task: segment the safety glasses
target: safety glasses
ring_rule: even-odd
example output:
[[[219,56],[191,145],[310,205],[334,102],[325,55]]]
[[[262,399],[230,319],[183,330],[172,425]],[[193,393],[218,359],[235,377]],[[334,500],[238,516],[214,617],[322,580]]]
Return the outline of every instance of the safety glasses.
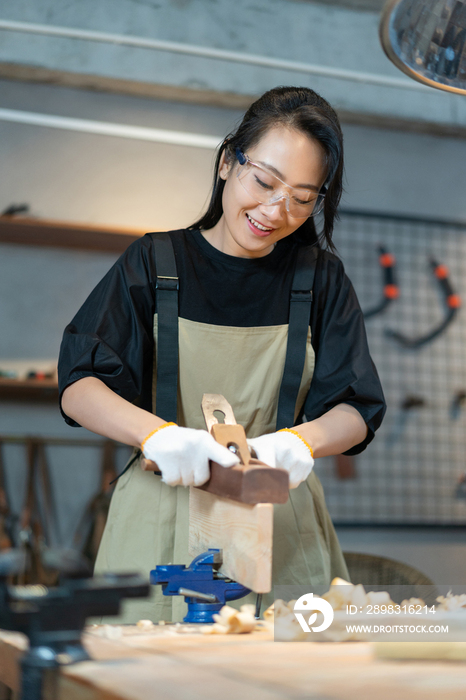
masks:
[[[240,166],[237,175],[238,180],[247,193],[257,202],[266,205],[273,205],[284,199],[286,200],[286,210],[292,218],[305,219],[318,214],[322,211],[326,192],[326,188],[322,187],[318,193],[308,189],[291,187],[267,169],[253,162],[237,147],[235,154]]]

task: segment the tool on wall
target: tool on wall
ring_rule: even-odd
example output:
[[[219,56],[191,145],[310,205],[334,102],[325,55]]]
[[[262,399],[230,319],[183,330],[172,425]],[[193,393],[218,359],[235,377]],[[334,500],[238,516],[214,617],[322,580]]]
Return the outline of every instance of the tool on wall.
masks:
[[[53,585],[57,582],[56,572],[44,568],[42,555],[51,542],[52,532],[59,541],[57,513],[50,480],[50,476],[44,442],[38,438],[29,438],[26,443],[28,469],[27,476],[26,497],[20,518],[19,545],[27,554],[28,566],[16,582],[20,584],[36,584]]]
[[[334,457],[334,463],[335,465],[337,478],[340,480],[348,480],[355,479],[357,476],[355,465],[354,458],[353,456],[343,454],[339,454]]]
[[[460,476],[457,482],[454,493],[454,497],[459,500],[466,500],[466,472]]]
[[[3,456],[3,450],[4,446],[2,440],[0,440],[0,551],[7,550],[13,546],[13,522],[9,502],[8,492],[6,480],[5,466]]]
[[[399,332],[389,329],[385,329],[385,334],[399,342],[404,348],[414,349],[418,348],[430,342],[441,334],[448,326],[452,321],[461,305],[461,299],[459,295],[455,293],[449,280],[449,272],[447,267],[431,259],[430,264],[433,274],[437,280],[444,299],[445,313],[443,320],[435,327],[426,334],[416,338],[410,338]]]
[[[462,389],[457,392],[452,401],[450,407],[450,416],[452,420],[456,420],[460,417],[462,408],[466,400],[466,390]]]
[[[116,443],[110,440],[106,440],[102,447],[101,475],[100,480],[100,488],[97,494],[93,496],[86,508],[74,538],[74,544],[91,562],[95,562],[96,557],[107,519],[113,488],[112,484],[116,476],[115,458],[116,448]]]
[[[460,417],[463,406],[466,400],[466,391],[461,388],[454,397],[450,407],[450,415],[452,420],[456,420]],[[461,500],[466,500],[466,472],[460,476],[457,482],[454,493],[454,498]]]
[[[10,205],[0,213],[0,217],[12,217],[18,214],[24,214],[29,212],[29,204],[13,204]]]
[[[14,547],[22,548],[28,553],[27,566],[15,583],[30,584],[34,583],[52,585],[57,573],[45,570],[42,564],[44,557],[50,557],[53,552],[60,552],[61,557],[65,556],[63,552],[80,551],[92,564],[104,528],[112,490],[109,483],[115,475],[115,465],[117,444],[110,440],[76,439],[49,437],[36,437],[28,435],[0,435],[0,552],[2,548],[2,542]],[[62,540],[60,524],[56,507],[57,501],[47,457],[49,448],[54,446],[72,448],[94,448],[102,453],[100,491],[90,502],[79,523],[73,542],[74,550],[65,549],[61,546]],[[27,466],[25,495],[20,514],[11,511],[4,457],[4,447],[11,444],[24,445]]]
[[[364,318],[367,319],[382,312],[388,307],[391,302],[399,297],[399,288],[396,282],[395,271],[396,262],[393,254],[389,253],[387,249],[382,245],[378,246],[379,256],[379,264],[383,272],[383,296],[381,301],[371,309],[363,312]]]
[[[420,408],[426,406],[426,402],[424,398],[419,396],[413,395],[407,395],[403,401],[401,406],[401,410],[406,412],[416,408]]]
[[[400,407],[398,414],[395,418],[392,429],[387,437],[387,445],[395,445],[401,438],[407,425],[408,415],[417,409],[423,408],[428,405],[426,401],[422,396],[414,395],[406,395]]]
[[[190,488],[190,528],[189,551],[196,556],[189,567],[182,565],[160,565],[150,572],[150,583],[162,585],[163,595],[183,595],[188,606],[188,612],[183,621],[209,623],[225,602],[245,596],[252,590],[259,594],[271,590],[271,570],[273,503],[286,503],[289,491],[289,478],[286,470],[271,468],[250,455],[244,427],[237,424],[231,407],[223,396],[215,394],[203,394],[202,408],[207,428],[217,441],[238,455],[241,462],[228,470],[211,461],[209,481],[200,488]],[[225,423],[217,422],[216,411],[224,415]]]

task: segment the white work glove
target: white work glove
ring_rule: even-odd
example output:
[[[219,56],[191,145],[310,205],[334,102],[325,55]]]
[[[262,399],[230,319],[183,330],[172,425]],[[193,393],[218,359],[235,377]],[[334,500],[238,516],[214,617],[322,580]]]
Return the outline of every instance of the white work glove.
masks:
[[[214,461],[224,467],[230,467],[239,463],[238,457],[225,447],[216,442],[207,431],[181,427],[173,423],[167,423],[149,434],[140,446],[145,458],[156,463],[158,469],[162,474],[162,481],[171,486],[181,485],[186,486],[200,486],[210,478],[209,460]]]
[[[312,449],[304,439],[299,436],[297,432],[289,429],[284,429],[276,432],[247,440],[249,446],[254,449],[259,460],[270,466],[285,469],[289,474],[290,489],[295,488],[310,475],[314,464]]]

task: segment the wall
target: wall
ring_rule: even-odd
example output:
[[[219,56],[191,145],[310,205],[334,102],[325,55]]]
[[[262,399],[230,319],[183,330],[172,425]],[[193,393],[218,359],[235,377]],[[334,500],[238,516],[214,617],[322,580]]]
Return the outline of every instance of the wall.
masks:
[[[29,202],[33,214],[46,218],[123,226],[146,230],[173,228],[189,224],[201,211],[209,189],[213,151],[48,129],[4,122],[0,124],[0,211],[13,202]],[[347,188],[343,203],[348,208],[466,219],[462,182],[466,144],[460,140],[345,124]],[[0,365],[19,360],[50,362],[56,360],[62,329],[91,289],[112,263],[115,256],[1,245],[0,266]],[[2,81],[0,85],[0,106],[130,124],[173,129],[223,136],[241,116],[236,110],[78,90],[63,87]],[[65,518],[63,541],[70,542],[84,504],[97,485],[96,470],[101,455],[93,447],[66,453],[55,448],[49,453]],[[0,405],[0,434],[35,434],[91,438],[85,431],[67,427],[53,406],[28,406],[12,403]],[[425,544],[425,567],[438,571],[438,552],[442,549],[443,573],[448,572],[447,559],[451,564],[451,577],[458,575],[458,554],[464,550],[459,534],[453,542],[446,535],[440,546]],[[408,559],[412,554],[395,540],[387,548],[377,533],[364,539],[359,529],[344,541],[347,550],[363,545],[368,550]],[[19,448],[10,446],[6,455],[9,476],[16,495],[21,491],[23,457]]]
[[[32,74],[41,79],[62,80],[80,80],[82,84],[124,84],[126,89],[154,90],[156,86],[187,92],[208,93],[212,99],[220,100],[222,95],[253,97],[278,84],[305,84],[323,92],[335,106],[352,114],[435,125],[440,128],[464,128],[466,104],[445,92],[427,89],[403,76],[384,55],[378,36],[379,13],[361,10],[357,2],[352,9],[334,4],[280,0],[162,0],[155,3],[136,0],[82,0],[78,3],[61,3],[54,0],[24,0],[15,3],[0,0],[0,19],[80,30],[86,30],[181,44],[181,52],[129,46],[117,41],[112,43],[0,29],[0,74],[25,75]],[[281,67],[250,65],[247,61],[229,60],[183,53],[187,45],[298,63],[303,67],[292,70],[288,63]]]
[[[449,283],[454,294],[465,300],[466,228],[387,217],[343,215],[337,228],[336,243],[365,313],[375,309],[383,298],[384,279],[378,260],[380,243],[395,257],[394,277],[399,287],[399,296],[380,312],[366,318],[366,327],[371,353],[379,372],[388,405],[387,413],[377,437],[362,454],[355,457],[356,479],[337,479],[333,460],[320,460],[321,475],[330,512],[336,522],[439,524],[466,524],[466,507],[461,481],[464,477],[465,421],[464,400],[457,398],[466,392],[466,327],[463,310],[456,308],[448,324],[444,325],[448,309],[443,289],[431,266],[431,259],[448,270]]]
[[[143,230],[186,225],[199,215],[209,191],[214,154],[213,150],[91,134],[0,121],[0,151],[3,172],[0,209],[15,201],[28,201],[35,215],[66,220],[131,227]],[[341,203],[347,208],[466,220],[466,206],[462,186],[466,153],[466,141],[457,138],[441,137],[343,123],[346,154],[346,192]],[[0,84],[0,107],[84,119],[216,136],[222,139],[241,117],[243,111],[179,102],[171,102],[53,86],[2,80]],[[174,199],[172,184],[176,180],[181,195]]]

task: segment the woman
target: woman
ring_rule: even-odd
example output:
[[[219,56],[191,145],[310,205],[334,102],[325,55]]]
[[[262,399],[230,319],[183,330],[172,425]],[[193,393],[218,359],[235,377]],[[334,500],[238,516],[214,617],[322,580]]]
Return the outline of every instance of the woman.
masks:
[[[384,396],[368,351],[362,315],[353,290],[336,255],[321,249],[315,223],[320,213],[323,224],[320,239],[331,249],[333,224],[342,189],[343,158],[342,135],[337,116],[328,103],[308,88],[280,87],[266,93],[250,107],[238,129],[221,144],[215,169],[213,194],[207,213],[188,229],[164,235],[148,234],[130,246],[100,283],[64,332],[59,367],[62,412],[67,422],[142,449],[145,460],[138,458],[118,480],[95,570],[147,572],[159,563],[190,563],[187,551],[187,484],[199,485],[207,480],[209,458],[230,467],[237,459],[206,432],[200,407],[203,392],[225,395],[261,460],[289,471],[291,489],[288,504],[274,507],[274,584],[328,585],[333,575],[347,576],[346,567],[325,505],[321,486],[312,469],[315,457],[362,451],[373,437],[384,415]],[[144,615],[153,619],[179,619],[183,607],[178,598],[164,600],[159,589],[151,602],[134,603],[125,620],[133,621]],[[162,316],[164,284],[177,275],[179,279],[178,323],[171,346]],[[294,351],[295,316],[306,309],[302,356],[296,381],[291,377],[287,363]],[[167,275],[162,269],[162,238],[174,251],[176,272]],[[316,277],[307,290],[296,290],[295,268]],[[167,388],[167,373],[162,368],[179,349],[173,386]],[[178,406],[173,416],[177,375],[178,379]]]

